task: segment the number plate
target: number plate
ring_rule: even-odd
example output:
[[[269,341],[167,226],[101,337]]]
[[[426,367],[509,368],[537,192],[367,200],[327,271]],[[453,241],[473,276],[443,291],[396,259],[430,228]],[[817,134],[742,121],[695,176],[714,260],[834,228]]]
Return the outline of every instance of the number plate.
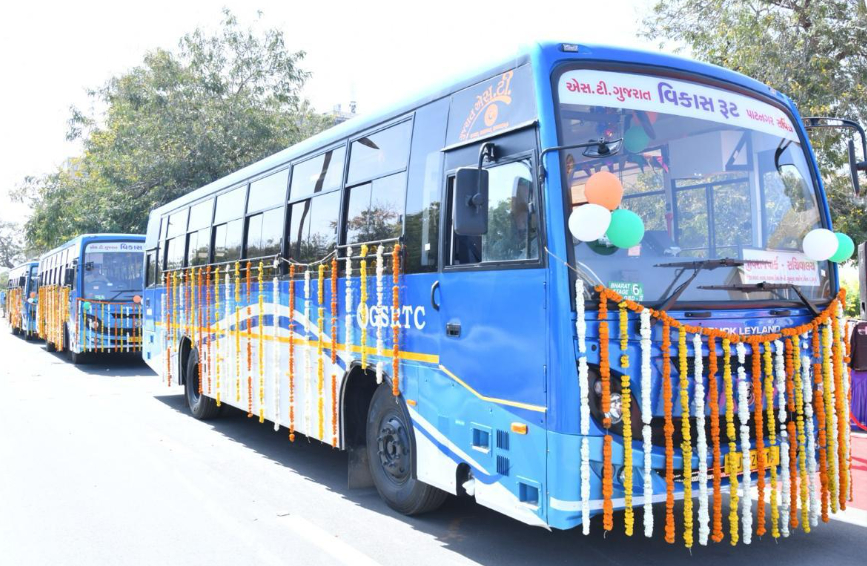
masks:
[[[733,473],[738,474],[743,472],[742,452],[725,454],[723,476],[727,476]],[[766,467],[775,466],[779,466],[780,458],[779,446],[776,446],[763,449]],[[754,449],[750,451],[750,470],[754,471],[758,468],[757,459],[757,451]]]

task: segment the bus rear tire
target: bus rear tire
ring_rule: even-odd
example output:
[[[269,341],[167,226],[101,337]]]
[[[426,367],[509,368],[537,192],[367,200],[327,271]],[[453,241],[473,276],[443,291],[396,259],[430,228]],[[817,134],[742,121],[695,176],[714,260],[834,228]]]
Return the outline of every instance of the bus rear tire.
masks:
[[[20,334],[20,331],[18,327],[13,326],[11,329],[12,334],[17,336],[18,335]]]
[[[432,511],[441,506],[449,494],[417,479],[412,426],[410,418],[402,397],[395,398],[392,393],[391,384],[383,383],[375,391],[368,410],[367,429],[367,446],[370,469],[376,488],[383,500],[393,509],[405,515],[415,515]]]
[[[199,420],[207,420],[215,418],[221,413],[221,407],[216,405],[216,400],[206,396],[204,393],[199,394],[199,387],[198,354],[196,350],[192,350],[189,355],[184,382],[186,400],[192,415]]]
[[[46,342],[45,347],[47,352],[54,352],[58,350],[52,342]]]

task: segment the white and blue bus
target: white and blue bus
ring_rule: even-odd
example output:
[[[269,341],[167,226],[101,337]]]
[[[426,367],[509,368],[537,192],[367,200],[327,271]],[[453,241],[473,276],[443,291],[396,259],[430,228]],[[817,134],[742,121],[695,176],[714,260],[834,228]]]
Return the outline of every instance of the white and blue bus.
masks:
[[[41,256],[38,265],[39,282],[37,323],[38,335],[45,340],[48,351],[67,352],[73,363],[79,363],[90,354],[140,352],[142,323],[141,300],[143,289],[144,236],[131,234],[84,234],[76,237]]]
[[[169,384],[182,386],[194,417],[213,418],[228,404],[285,430],[349,451],[350,485],[374,485],[391,507],[410,515],[436,508],[448,494],[465,496],[533,526],[590,529],[590,516],[602,515],[605,530],[613,528],[613,511],[621,509],[625,529],[703,543],[764,533],[773,514],[775,537],[797,508],[810,526],[823,503],[845,506],[847,472],[843,408],[825,392],[843,393],[845,362],[839,353],[838,278],[830,256],[845,247],[831,232],[828,205],[803,122],[788,97],[742,75],[717,67],[661,54],[574,44],[542,44],[480,73],[466,76],[375,116],[353,119],[151,211],[146,240],[144,358]],[[723,495],[748,492],[751,482],[774,492],[773,513],[761,513],[734,496],[735,530],[721,527]],[[804,240],[826,242],[830,233],[834,250],[819,259],[804,254]],[[652,505],[665,501],[665,524],[652,525]],[[816,461],[834,482],[813,483]],[[817,497],[790,499],[792,484]],[[674,500],[684,499],[682,518],[674,512]],[[813,420],[815,398],[827,402]]]
[[[37,292],[38,288],[37,267],[39,262],[27,262],[10,269],[7,283],[5,303],[5,311],[7,320],[13,334],[20,335],[29,340],[37,336],[36,315],[36,308],[32,301],[29,301],[31,294]]]

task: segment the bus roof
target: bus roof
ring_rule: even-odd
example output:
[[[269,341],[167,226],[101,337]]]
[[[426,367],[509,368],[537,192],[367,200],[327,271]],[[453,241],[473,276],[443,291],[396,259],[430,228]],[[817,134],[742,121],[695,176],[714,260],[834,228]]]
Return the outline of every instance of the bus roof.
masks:
[[[94,234],[81,234],[42,254],[39,258],[40,261],[45,258],[59,251],[78,244],[93,241],[111,241],[124,240],[136,242],[145,241],[145,236],[140,234],[104,233],[98,233]]]
[[[739,73],[714,65],[682,57],[637,49],[574,43],[540,42],[524,46],[514,55],[493,65],[461,74],[437,87],[412,96],[401,102],[366,116],[351,119],[190,192],[151,211],[152,217],[177,209],[224,189],[228,189],[254,177],[341,141],[359,132],[373,128],[435,100],[443,98],[495,75],[531,62],[538,67],[534,72],[547,74],[557,64],[568,61],[606,63],[624,63],[647,66],[702,75],[776,98],[793,111],[791,100],[769,87]],[[576,51],[564,51],[563,45],[575,46]]]

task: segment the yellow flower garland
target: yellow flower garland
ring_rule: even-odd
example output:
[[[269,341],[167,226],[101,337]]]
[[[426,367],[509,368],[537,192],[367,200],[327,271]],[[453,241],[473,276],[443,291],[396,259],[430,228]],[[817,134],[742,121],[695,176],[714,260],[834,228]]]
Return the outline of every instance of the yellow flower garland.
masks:
[[[223,359],[220,353],[220,334],[218,330],[219,326],[220,306],[221,306],[220,299],[219,279],[220,269],[218,265],[214,272],[213,287],[214,285],[214,300],[215,322],[214,339],[218,342],[215,348],[216,354],[215,375],[216,403],[218,407],[221,406],[221,367]]]
[[[692,468],[692,457],[689,415],[689,392],[686,329],[681,325],[678,330],[679,388],[681,407],[682,442],[681,446],[683,463],[684,515],[684,531],[683,535],[686,548],[691,548],[693,544]]]
[[[324,311],[323,302],[325,265],[321,263],[318,267],[317,294],[317,327],[318,331],[317,350],[317,401],[318,423],[318,440],[324,441],[324,380],[323,353]]]
[[[832,415],[834,407],[831,390],[832,384],[831,350],[829,346],[831,342],[831,330],[826,323],[822,330],[823,341],[822,348],[822,362],[824,406],[827,410],[826,427],[827,472],[830,497],[830,505],[832,513],[836,513],[838,509],[838,503],[837,468],[832,454],[836,453],[836,439]]]
[[[257,362],[259,382],[258,401],[259,399],[259,422],[264,424],[265,420],[264,406],[265,404],[264,397],[265,393],[264,382],[264,305],[265,300],[264,291],[264,262],[260,261],[258,267],[258,317],[257,321],[258,325],[258,340]]]
[[[804,416],[804,409],[803,386],[801,372],[800,337],[796,336],[793,339],[793,369],[794,391],[796,410],[796,421],[798,456],[798,462],[800,482],[801,523],[805,532],[810,533],[808,494],[808,485],[806,451],[806,440]]]
[[[235,340],[235,348],[236,398],[236,402],[240,403],[241,399],[241,380],[240,382],[241,370],[240,323],[240,264],[236,261],[234,272],[235,310],[235,328],[234,332]]]
[[[620,364],[623,369],[629,368],[629,359],[627,350],[628,344],[628,313],[626,301],[621,301],[619,304],[619,319],[620,341],[620,347],[621,353]]]
[[[633,461],[632,438],[631,407],[631,397],[630,378],[626,373],[621,376],[621,392],[624,456],[624,479],[625,501],[625,532],[627,536],[632,536],[634,524],[633,497]]]

